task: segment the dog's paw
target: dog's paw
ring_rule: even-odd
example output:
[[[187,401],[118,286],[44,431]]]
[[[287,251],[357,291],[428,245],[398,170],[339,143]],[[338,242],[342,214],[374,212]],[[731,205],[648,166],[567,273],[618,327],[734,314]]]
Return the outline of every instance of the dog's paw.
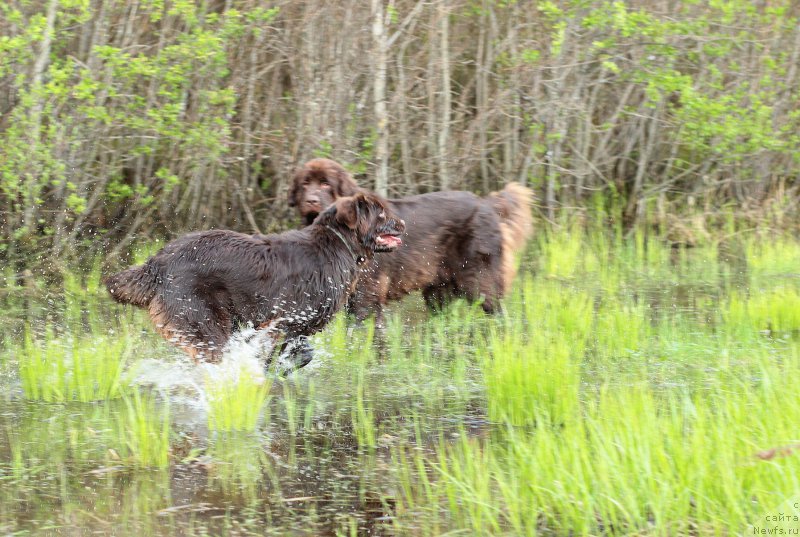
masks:
[[[282,352],[273,360],[267,364],[267,367],[280,375],[285,376],[296,370],[303,368],[313,360],[314,352],[306,337],[299,337],[287,343]]]

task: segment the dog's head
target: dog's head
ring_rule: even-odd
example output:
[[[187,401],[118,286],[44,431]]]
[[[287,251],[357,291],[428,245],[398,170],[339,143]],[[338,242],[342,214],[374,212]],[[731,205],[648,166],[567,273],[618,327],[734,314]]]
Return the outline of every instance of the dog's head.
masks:
[[[402,236],[405,230],[405,223],[394,214],[383,199],[372,193],[359,193],[352,196],[337,199],[330,208],[324,211],[314,223],[338,228],[350,237],[354,237],[357,244],[369,253],[393,251],[402,245]]]
[[[333,160],[322,158],[317,158],[307,162],[295,172],[289,194],[289,205],[296,208],[306,225],[310,224],[320,213],[340,198],[355,195],[359,190],[358,186],[347,171],[339,164]]]

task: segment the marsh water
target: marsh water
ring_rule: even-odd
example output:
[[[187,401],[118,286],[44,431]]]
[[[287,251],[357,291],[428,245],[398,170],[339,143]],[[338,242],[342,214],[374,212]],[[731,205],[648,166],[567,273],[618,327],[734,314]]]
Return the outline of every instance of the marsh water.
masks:
[[[539,314],[559,318],[558,303],[571,308],[572,296],[586,298],[592,318],[585,347],[575,348],[580,394],[593,394],[601,385],[624,386],[634,377],[659,392],[703,389],[703,373],[716,367],[721,353],[714,325],[730,320],[718,311],[734,296],[749,296],[752,289],[798,290],[797,258],[774,267],[742,254],[662,249],[657,258],[631,253],[629,266],[612,275],[600,275],[601,253],[590,259],[576,249],[569,267],[525,258],[519,287],[508,297],[505,315],[488,319],[477,309],[460,302],[441,314],[430,317],[416,297],[392,307],[387,329],[376,334],[367,326],[354,326],[342,316],[314,340],[317,355],[310,366],[287,377],[264,374],[271,386],[254,430],[224,431],[209,426],[208,382],[236,370],[262,371],[258,351],[244,344],[230,351],[219,365],[195,366],[154,333],[145,314],[112,304],[97,287],[83,279],[63,293],[8,293],[3,324],[4,349],[0,373],[0,535],[407,535],[529,533],[532,526],[516,526],[511,514],[494,529],[469,522],[459,510],[478,489],[464,481],[451,492],[435,496],[441,505],[423,505],[425,484],[449,477],[442,446],[508,442],[508,427],[534,437],[537,429],[490,412],[489,373],[475,345],[486,345],[482,334],[497,332],[526,314],[526,300],[553,306]],[[125,337],[129,342],[122,379],[126,393],[140,393],[148,402],[134,406],[129,395],[85,402],[46,402],[30,397],[19,374],[25,332],[51,346],[89,345],[93,337]],[[129,432],[145,420],[164,425],[167,462],[149,462]],[[772,326],[754,326],[747,344],[785,350],[793,339],[793,326],[779,332]],[[624,315],[621,328],[597,317],[612,301]],[[543,516],[534,526],[544,533],[563,534]],[[625,334],[621,343],[607,342],[597,332]],[[627,533],[600,524],[588,533]],[[641,317],[640,336],[630,340],[636,316]],[[543,244],[534,255],[555,255]],[[498,492],[497,513],[506,508]],[[522,331],[536,330],[529,318]],[[632,518],[627,529],[634,531],[639,523]]]
[[[316,342],[317,356],[311,365],[287,377],[264,372],[274,382],[256,431],[209,431],[206,383],[210,377],[231,381],[228,374],[242,367],[262,372],[264,360],[255,348],[242,344],[225,354],[221,364],[196,366],[151,332],[143,311],[117,318],[121,308],[100,295],[72,300],[95,330],[103,322],[111,335],[134,317],[137,323],[135,356],[128,358],[126,382],[156,399],[159,413],[166,410],[170,424],[168,468],[147,468],[124,461],[120,430],[128,427],[126,402],[120,399],[89,402],[42,402],[27,399],[16,370],[17,355],[7,352],[0,382],[0,535],[163,535],[224,534],[289,535],[381,534],[393,515],[390,447],[401,439],[429,447],[442,434],[457,435],[458,423],[479,430],[488,425],[480,408],[480,389],[468,382],[449,387],[444,372],[430,375],[435,362],[403,373],[404,383],[390,382],[394,389],[385,392],[379,388],[400,364],[377,360],[361,366],[370,398],[364,401],[379,433],[373,446],[359,445],[352,418],[356,387],[351,370],[341,371],[341,360],[348,367],[346,354],[333,361],[322,337]],[[63,328],[63,300],[28,300],[13,319],[4,319],[9,340],[20,340],[25,324],[39,334]],[[392,320],[413,332],[415,323],[426,322],[422,305],[411,301]],[[415,431],[405,422],[414,412],[426,418],[426,425]],[[55,336],[52,345],[70,345]]]

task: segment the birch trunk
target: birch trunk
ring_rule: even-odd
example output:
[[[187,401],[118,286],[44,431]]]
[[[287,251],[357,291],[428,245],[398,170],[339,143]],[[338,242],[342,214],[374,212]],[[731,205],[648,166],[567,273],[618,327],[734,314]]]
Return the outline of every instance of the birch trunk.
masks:
[[[374,49],[373,59],[374,63],[373,68],[374,73],[373,84],[375,124],[376,133],[375,156],[376,163],[375,190],[379,195],[386,197],[388,190],[388,119],[386,101],[387,48],[384,14],[384,10],[382,0],[372,0],[372,33]]]
[[[451,184],[448,159],[449,151],[451,100],[449,45],[449,8],[445,0],[439,3],[440,40],[439,45],[441,76],[441,91],[440,126],[438,135],[439,185],[442,190],[448,190]]]

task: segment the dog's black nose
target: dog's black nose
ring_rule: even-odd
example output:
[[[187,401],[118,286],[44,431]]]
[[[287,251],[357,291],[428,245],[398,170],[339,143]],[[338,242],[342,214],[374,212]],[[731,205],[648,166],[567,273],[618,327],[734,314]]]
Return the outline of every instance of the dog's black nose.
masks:
[[[320,209],[321,207],[321,202],[319,198],[317,197],[309,197],[304,200],[304,206],[310,208]]]

